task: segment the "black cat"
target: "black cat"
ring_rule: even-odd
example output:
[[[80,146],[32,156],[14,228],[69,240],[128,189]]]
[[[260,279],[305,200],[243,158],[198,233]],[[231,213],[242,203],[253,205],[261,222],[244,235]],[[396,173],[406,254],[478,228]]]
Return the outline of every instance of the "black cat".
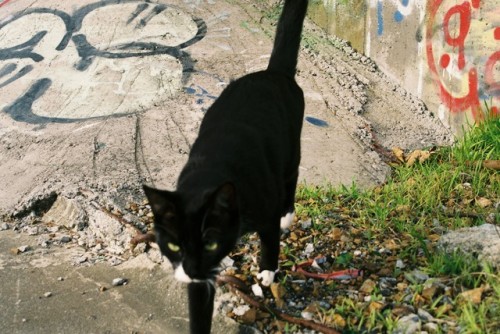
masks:
[[[267,286],[271,284],[278,267],[280,228],[289,225],[293,219],[295,190],[297,181],[300,158],[300,138],[304,109],[303,92],[294,80],[300,43],[302,27],[308,4],[308,0],[286,0],[278,24],[274,45],[267,70],[246,75],[231,83],[208,110],[201,124],[198,136],[192,147],[188,160],[179,177],[176,191],[159,190],[143,186],[154,214],[157,242],[162,252],[172,262],[177,280],[189,283],[188,288],[191,333],[210,333],[215,288],[212,283],[219,271],[219,263],[234,247],[240,236],[248,232],[257,232],[261,240],[260,271],[257,277]]]

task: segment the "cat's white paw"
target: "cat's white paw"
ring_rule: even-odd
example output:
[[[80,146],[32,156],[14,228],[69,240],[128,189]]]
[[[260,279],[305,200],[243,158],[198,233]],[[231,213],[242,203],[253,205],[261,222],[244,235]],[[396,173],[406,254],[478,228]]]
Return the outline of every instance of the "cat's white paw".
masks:
[[[281,217],[280,226],[281,229],[283,230],[290,227],[294,220],[295,214],[294,212],[289,212],[283,217]]]
[[[272,284],[274,280],[275,272],[267,270],[264,270],[257,274],[257,279],[261,280],[261,284],[266,287],[271,285]]]

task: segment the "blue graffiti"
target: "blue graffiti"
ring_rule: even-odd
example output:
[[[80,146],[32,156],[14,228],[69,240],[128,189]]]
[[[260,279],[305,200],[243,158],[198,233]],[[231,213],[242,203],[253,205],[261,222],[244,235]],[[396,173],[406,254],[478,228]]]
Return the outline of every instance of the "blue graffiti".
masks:
[[[383,5],[382,1],[378,1],[377,4],[377,17],[378,21],[377,28],[377,33],[380,37],[382,35],[384,30],[383,13]]]
[[[308,116],[306,116],[305,119],[308,122],[316,126],[321,127],[327,127],[329,126],[327,122],[323,120],[314,117]]]
[[[394,15],[394,20],[399,23],[400,22],[404,19],[405,16],[398,10],[397,10]],[[401,4],[405,7],[407,7],[409,4],[409,0],[401,0]]]

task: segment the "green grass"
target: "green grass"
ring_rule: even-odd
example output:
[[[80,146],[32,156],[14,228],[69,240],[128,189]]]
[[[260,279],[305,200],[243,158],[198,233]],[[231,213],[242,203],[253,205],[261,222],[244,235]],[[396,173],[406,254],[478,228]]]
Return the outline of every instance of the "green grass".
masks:
[[[488,216],[493,216],[496,224],[500,223],[500,214],[493,206],[500,201],[500,173],[496,170],[485,168],[482,163],[486,160],[500,160],[500,117],[485,120],[468,132],[451,147],[436,148],[426,161],[409,166],[403,164],[394,166],[392,175],[385,184],[374,189],[362,190],[354,185],[335,188],[330,186],[319,187],[303,185],[298,187],[296,213],[301,220],[310,219],[314,222],[313,227],[322,232],[326,226],[347,222],[356,229],[360,229],[364,238],[385,240],[393,238],[401,243],[397,256],[403,259],[409,268],[417,268],[426,272],[431,276],[451,281],[456,296],[463,290],[486,287],[481,303],[477,304],[455,300],[453,310],[445,316],[441,310],[442,297],[426,306],[438,317],[455,316],[464,333],[494,333],[500,330],[500,281],[498,273],[472,255],[456,252],[448,254],[435,248],[434,236],[439,236],[452,229],[484,224]],[[395,326],[397,320],[392,314],[376,311],[369,313],[358,303],[346,299],[324,314],[327,318],[337,314],[347,321],[343,332],[391,331]],[[423,286],[418,284],[410,287],[417,297],[423,291]],[[349,265],[350,259],[341,256],[336,259],[341,266]],[[480,204],[480,198],[489,200],[491,204],[485,206]],[[395,272],[395,277],[403,273]]]

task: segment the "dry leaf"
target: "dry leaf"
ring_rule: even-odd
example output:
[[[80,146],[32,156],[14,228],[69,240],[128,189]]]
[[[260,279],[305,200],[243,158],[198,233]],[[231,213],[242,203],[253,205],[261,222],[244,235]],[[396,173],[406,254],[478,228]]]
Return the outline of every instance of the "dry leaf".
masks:
[[[492,205],[492,201],[488,199],[483,197],[478,197],[480,198],[476,198],[475,202],[479,207],[484,208],[488,207]]]
[[[393,155],[395,156],[397,160],[398,160],[402,163],[404,163],[405,160],[404,155],[404,151],[399,147],[394,147],[392,150]]]
[[[411,166],[418,160],[420,163],[424,163],[430,156],[431,154],[429,151],[415,150],[408,156],[406,162],[406,166],[410,167]]]
[[[344,328],[346,326],[346,322],[344,318],[340,315],[336,313],[333,315],[333,319],[332,323],[336,326],[334,327],[340,328]]]
[[[468,301],[476,305],[480,303],[482,299],[482,294],[484,290],[484,287],[480,287],[478,288],[462,292],[457,297],[465,301]]]
[[[500,170],[500,160],[484,160],[482,166],[483,164],[483,167],[496,170]]]
[[[276,300],[280,300],[284,297],[286,293],[286,289],[279,283],[272,283],[270,287],[271,292],[274,297]]]
[[[385,305],[381,303],[376,301],[372,301],[369,305],[368,307],[368,311],[371,313],[377,311],[378,311],[384,307]]]
[[[362,285],[359,289],[359,292],[361,292],[368,295],[369,294],[373,291],[376,285],[376,284],[373,280],[369,279],[368,279],[364,281]]]

